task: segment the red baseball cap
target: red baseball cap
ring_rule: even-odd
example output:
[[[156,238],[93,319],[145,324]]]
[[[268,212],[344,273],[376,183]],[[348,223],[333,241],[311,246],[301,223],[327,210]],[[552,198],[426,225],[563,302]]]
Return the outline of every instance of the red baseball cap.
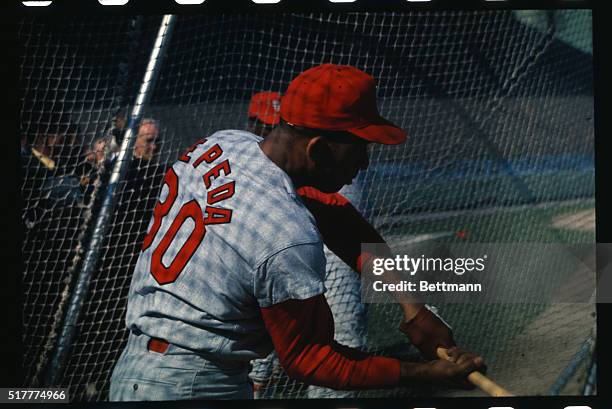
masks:
[[[268,125],[277,125],[280,121],[280,109],[281,95],[277,92],[270,92],[267,91],[254,94],[251,98],[248,110],[248,118],[255,118]]]
[[[346,131],[366,140],[372,142],[384,144],[399,144],[406,140],[407,134],[400,128],[384,118],[379,114],[376,102],[376,85],[373,77],[355,67],[330,64],[323,64],[304,71],[291,81],[281,103],[280,114],[281,118],[289,124],[308,128],[335,131]]]

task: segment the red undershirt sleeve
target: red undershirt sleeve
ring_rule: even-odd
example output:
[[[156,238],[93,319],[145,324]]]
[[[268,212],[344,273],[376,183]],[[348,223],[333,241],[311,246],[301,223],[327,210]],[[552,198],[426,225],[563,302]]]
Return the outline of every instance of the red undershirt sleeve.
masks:
[[[323,295],[319,295],[305,300],[290,300],[261,309],[263,320],[272,340],[282,366],[290,377],[311,385],[317,385],[337,389],[362,389],[385,388],[398,386],[400,374],[400,362],[395,359],[370,355],[358,350],[341,345],[333,340],[334,328],[332,313]]]
[[[361,266],[369,254],[362,254],[361,243],[386,243],[377,231],[345,197],[338,193],[324,193],[312,187],[301,187],[297,191],[305,205],[313,215],[320,233],[326,246],[342,260],[357,272],[361,273]]]

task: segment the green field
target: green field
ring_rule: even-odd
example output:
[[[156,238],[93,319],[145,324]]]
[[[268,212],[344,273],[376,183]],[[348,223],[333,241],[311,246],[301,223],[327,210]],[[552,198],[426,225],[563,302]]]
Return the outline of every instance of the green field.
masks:
[[[540,383],[535,386],[533,381],[522,385],[519,379],[514,387],[526,394],[542,394],[554,381],[594,324],[593,308],[588,304],[552,311],[550,304],[537,304],[500,303],[496,304],[449,304],[437,306],[445,319],[452,325],[458,343],[483,355],[491,368],[496,368],[498,377],[506,376],[504,371],[523,362],[530,353],[535,353],[543,331],[546,335],[542,339],[556,339],[556,352],[549,352],[549,371],[539,377]],[[386,237],[391,243],[402,238],[440,232],[451,232],[448,237],[437,239],[438,242],[505,243],[595,243],[595,233],[593,227],[594,201],[589,200],[577,202],[559,203],[512,209],[467,212],[435,216],[430,219],[420,218],[386,226],[389,233]],[[368,314],[368,344],[375,351],[396,356],[413,357],[416,353],[408,344],[404,336],[397,329],[401,316],[399,308],[391,304],[370,304]],[[508,356],[510,349],[515,356]],[[508,375],[509,380],[517,377]]]

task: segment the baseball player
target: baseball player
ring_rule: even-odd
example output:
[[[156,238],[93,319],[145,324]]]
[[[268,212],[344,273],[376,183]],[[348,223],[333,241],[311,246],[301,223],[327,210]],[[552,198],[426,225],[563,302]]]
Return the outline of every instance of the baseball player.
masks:
[[[366,346],[366,321],[367,305],[360,302],[359,258],[361,254],[361,243],[384,243],[383,239],[357,209],[360,208],[362,190],[356,178],[350,185],[346,185],[337,193],[324,193],[312,187],[300,187],[297,192],[314,217],[325,244],[324,249],[327,262],[325,286],[326,290],[325,297],[333,314],[335,329],[334,338],[344,345],[364,350]],[[423,354],[427,359],[436,359],[435,347],[442,346],[448,348],[455,345],[451,328],[428,306],[414,305],[404,309],[408,314],[400,325],[400,329]],[[280,122],[281,93],[265,91],[252,95],[248,110],[248,130],[265,138]],[[253,368],[250,375],[253,381],[257,396],[265,397],[259,391],[273,376],[276,358],[273,354],[263,359],[253,361]],[[326,388],[312,386],[308,387],[308,398],[330,397],[343,398],[357,397],[356,391],[333,391]],[[413,311],[417,311],[418,319],[411,321]]]
[[[253,398],[253,389],[248,374],[250,361],[276,351],[286,374],[305,383],[339,389],[387,388],[415,382],[430,382],[468,388],[466,375],[483,367],[483,359],[459,348],[449,348],[450,360],[434,360],[421,364],[370,355],[335,342],[333,317],[324,296],[325,262],[322,239],[315,220],[295,191],[300,187],[313,187],[324,193],[335,193],[368,166],[367,147],[369,143],[399,144],[405,140],[407,134],[380,116],[376,106],[374,78],[354,67],[325,64],[304,71],[291,82],[283,98],[280,110],[281,123],[264,139],[246,131],[226,130],[201,139],[185,151],[168,171],[133,276],[128,298],[126,323],[131,333],[111,378],[110,400],[173,400],[207,398]],[[422,308],[406,306],[416,321]]]

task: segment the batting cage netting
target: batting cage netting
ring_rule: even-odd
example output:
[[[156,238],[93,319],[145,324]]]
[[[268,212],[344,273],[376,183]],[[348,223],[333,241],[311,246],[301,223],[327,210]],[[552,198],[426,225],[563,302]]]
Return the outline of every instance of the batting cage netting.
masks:
[[[23,201],[23,333],[25,386],[42,386],[55,370],[57,386],[69,387],[73,401],[95,401],[107,399],[111,371],[126,341],[125,315],[127,290],[166,168],[193,142],[217,130],[246,128],[249,97],[260,91],[284,91],[291,79],[304,70],[320,63],[350,64],[372,74],[377,80],[380,113],[409,132],[408,142],[398,147],[373,146],[368,170],[358,176],[355,203],[392,246],[431,240],[494,243],[536,242],[595,243],[592,18],[589,10],[543,11],[460,11],[395,13],[178,15],[145,110],[139,133],[125,175],[115,191],[117,204],[110,218],[69,344],[67,357],[58,367],[48,368],[62,338],[74,294],[115,159],[162,20],[156,16],[25,18],[19,24],[20,57],[21,189]],[[517,395],[594,394],[595,304],[501,303],[482,305],[452,304],[436,306],[453,327],[458,343],[485,356],[493,378]],[[367,314],[364,332],[368,351],[417,360],[419,356],[397,329],[401,315],[396,305],[370,304],[359,313]],[[300,398],[311,396],[307,386],[289,379],[272,357],[265,368],[261,397]],[[392,390],[360,392],[359,397],[454,393],[436,390],[400,388]],[[360,307],[342,298],[341,283],[331,283],[327,289],[339,295],[334,302],[347,302],[335,319],[338,326]],[[326,389],[316,396],[340,396]]]

